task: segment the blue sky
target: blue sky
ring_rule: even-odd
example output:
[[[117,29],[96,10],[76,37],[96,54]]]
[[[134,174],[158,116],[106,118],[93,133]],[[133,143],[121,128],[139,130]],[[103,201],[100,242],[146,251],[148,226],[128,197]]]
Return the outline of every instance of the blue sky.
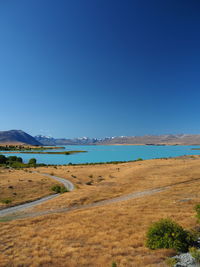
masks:
[[[135,135],[177,133],[200,133],[199,115],[200,109],[199,101],[200,97],[200,2],[196,0],[191,1],[181,0],[123,0],[70,0],[28,0],[0,0],[0,94],[1,98],[0,111],[0,130],[21,129],[31,134],[48,134],[58,137],[76,137],[80,136],[99,137],[123,135]]]

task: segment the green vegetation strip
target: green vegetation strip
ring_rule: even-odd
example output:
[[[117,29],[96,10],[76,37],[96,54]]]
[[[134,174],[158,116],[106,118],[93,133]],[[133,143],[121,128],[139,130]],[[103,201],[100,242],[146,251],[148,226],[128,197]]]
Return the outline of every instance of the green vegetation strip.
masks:
[[[15,152],[4,152],[4,154],[11,154],[15,153],[16,154],[55,154],[68,155],[77,153],[88,152],[86,151],[66,151],[58,152],[54,151],[56,152],[46,151],[19,151]]]
[[[65,149],[65,147],[60,147],[52,146],[46,147],[42,146],[34,147],[29,146],[17,145],[6,145],[4,146],[0,146],[0,151],[40,151],[54,149]]]

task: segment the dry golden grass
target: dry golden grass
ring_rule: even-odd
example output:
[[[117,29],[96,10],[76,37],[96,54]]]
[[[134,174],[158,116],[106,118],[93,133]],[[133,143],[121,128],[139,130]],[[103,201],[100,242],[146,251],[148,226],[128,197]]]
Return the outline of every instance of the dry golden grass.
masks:
[[[115,183],[115,179],[120,182],[119,187],[122,189],[116,191],[112,189],[112,185],[106,190],[104,185],[104,190],[114,192],[114,195],[135,191],[139,191],[164,185],[177,183],[181,181],[194,180],[187,183],[178,184],[163,192],[158,193],[151,196],[147,196],[101,207],[75,211],[67,213],[49,215],[9,222],[1,223],[0,234],[0,266],[64,266],[69,267],[88,266],[111,267],[112,262],[116,262],[120,267],[134,266],[165,266],[164,261],[166,257],[174,254],[174,252],[166,250],[151,251],[145,247],[145,234],[151,222],[156,221],[161,218],[169,217],[175,220],[184,227],[191,228],[195,226],[196,222],[193,208],[200,200],[199,185],[200,187],[200,160],[197,156],[196,159],[182,159],[154,160],[141,162],[107,166],[92,166],[97,172],[94,176],[102,175],[107,167],[107,173],[104,173],[105,180],[99,183],[105,182],[110,179]],[[72,196],[75,202],[75,196],[80,201],[78,194],[82,194],[82,189],[87,197],[88,192],[90,201],[94,201],[96,197],[91,195],[91,188],[94,187],[93,193],[99,188],[98,183],[94,186],[82,186],[83,188],[70,193],[65,194],[56,199],[49,201],[53,205],[58,206],[60,202]],[[83,173],[77,167],[72,166],[74,175]],[[113,168],[120,168],[122,181]],[[62,167],[61,170],[55,170],[55,172],[67,171],[68,167]],[[88,167],[90,172],[89,166],[84,166],[84,178],[86,174],[86,168]],[[117,177],[113,178],[109,178],[109,174]],[[129,189],[126,179],[130,182]],[[75,174],[75,168],[78,172]],[[106,198],[110,195],[107,193]]]
[[[39,172],[53,173],[60,177],[66,178],[75,184],[78,189],[69,194],[65,194],[53,200],[51,200],[35,208],[35,210],[44,210],[52,208],[57,208],[70,207],[82,204],[87,204],[135,192],[137,192],[164,186],[197,178],[200,178],[199,173],[199,166],[200,158],[197,156],[193,158],[161,159],[118,164],[91,165],[75,166],[61,166],[56,169],[53,167],[38,168]],[[87,185],[88,182],[92,182],[92,185]],[[189,172],[192,168],[192,173]]]
[[[1,168],[0,171],[0,208],[8,207],[8,206],[17,204],[43,197],[44,196],[49,195],[53,193],[51,189],[52,186],[59,183],[52,179],[35,173],[30,173],[29,171],[25,172],[24,170],[10,170]],[[2,203],[6,200],[12,201],[8,204]]]

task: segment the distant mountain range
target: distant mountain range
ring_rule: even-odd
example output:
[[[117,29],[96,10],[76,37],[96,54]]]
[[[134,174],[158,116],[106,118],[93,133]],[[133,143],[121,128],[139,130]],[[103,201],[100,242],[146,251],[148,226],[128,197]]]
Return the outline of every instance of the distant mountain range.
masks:
[[[122,144],[127,145],[125,144],[136,145],[200,145],[200,135],[179,134],[179,135],[160,135],[130,136],[125,136],[107,137],[102,139],[96,138],[90,138],[86,137],[70,139],[64,138],[55,138],[47,136],[39,135],[34,137],[20,130],[12,130],[8,131],[0,131],[0,144],[17,144],[38,145],[36,146],[43,145],[101,145],[118,145]]]
[[[41,143],[35,139],[35,138],[28,134],[20,130],[12,130],[8,131],[0,131],[0,145],[25,145],[41,145]]]
[[[99,144],[101,140],[105,140],[104,139],[90,138],[86,137],[70,139],[63,138],[59,138],[57,139],[52,137],[40,135],[36,135],[38,136],[35,136],[35,139],[45,145],[92,145]]]
[[[124,144],[141,145],[139,144],[148,145],[200,145],[200,135],[195,135],[183,134],[175,135],[169,134],[171,135],[162,135],[154,136],[156,135],[134,136],[127,136],[111,137],[107,137],[102,139],[94,138],[89,138],[87,137],[71,139],[59,138],[58,139],[51,137],[39,135],[34,137],[36,140],[45,145],[111,145]]]

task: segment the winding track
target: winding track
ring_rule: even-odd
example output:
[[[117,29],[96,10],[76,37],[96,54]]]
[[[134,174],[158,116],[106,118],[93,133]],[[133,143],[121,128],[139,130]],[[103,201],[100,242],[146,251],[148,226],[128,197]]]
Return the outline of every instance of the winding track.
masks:
[[[4,216],[15,212],[23,210],[29,208],[31,208],[42,203],[47,201],[48,200],[52,199],[60,195],[61,194],[55,194],[53,195],[47,196],[37,200],[30,202],[26,203],[11,207],[0,210],[0,216]],[[70,191],[74,190],[74,185],[69,180],[65,179],[52,175],[45,173],[39,173],[35,171],[32,173],[37,173],[42,175],[45,176],[49,177],[61,183]]]
[[[34,212],[21,215],[16,215],[15,214],[14,219],[26,218],[27,217],[32,217],[49,214],[56,213],[69,212],[75,210],[80,210],[95,207],[105,206],[106,205],[120,202],[132,199],[146,196],[155,194],[156,193],[162,192],[171,188],[174,186],[181,184],[187,184],[193,182],[199,181],[200,179],[200,178],[195,178],[193,179],[188,180],[180,182],[179,182],[161,187],[156,188],[138,192],[134,192],[129,194],[114,198],[100,201],[97,202],[84,205],[77,205],[77,206],[58,209],[53,210],[49,210],[38,212]],[[8,208],[6,209],[0,210],[0,217],[6,216],[6,215],[32,207],[42,203],[48,200],[56,197],[61,194],[57,194],[55,195],[51,195],[35,201],[17,206]],[[59,177],[44,173],[39,173],[41,174],[48,177],[52,178],[62,183],[63,183],[63,185],[67,187],[70,192],[74,189],[74,185],[69,181],[65,179]]]

